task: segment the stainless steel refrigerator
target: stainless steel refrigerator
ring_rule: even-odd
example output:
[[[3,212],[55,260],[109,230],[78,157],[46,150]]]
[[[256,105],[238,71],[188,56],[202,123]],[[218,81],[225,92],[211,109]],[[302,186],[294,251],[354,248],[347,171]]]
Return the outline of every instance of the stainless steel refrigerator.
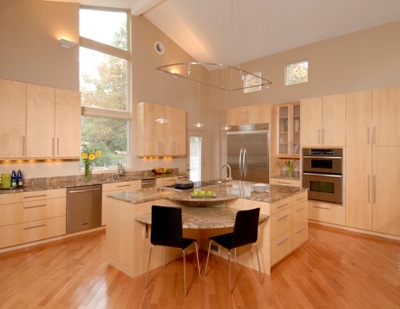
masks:
[[[227,133],[227,163],[231,166],[232,172],[232,178],[235,180],[240,180],[264,183],[269,183],[269,148],[270,140],[269,123],[264,124],[234,126]]]

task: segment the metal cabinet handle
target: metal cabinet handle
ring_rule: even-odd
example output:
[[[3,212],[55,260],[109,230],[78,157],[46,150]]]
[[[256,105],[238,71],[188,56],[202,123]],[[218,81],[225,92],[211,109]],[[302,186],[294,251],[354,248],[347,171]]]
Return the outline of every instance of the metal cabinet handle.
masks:
[[[373,178],[373,203],[376,204],[376,175],[374,175]]]
[[[321,132],[320,131],[322,130],[318,129],[318,143],[319,145],[321,140],[320,136]]]
[[[38,228],[48,226],[46,224],[42,224],[40,225],[29,227],[23,228],[23,230],[26,230]]]
[[[287,214],[283,216],[276,219],[277,223],[278,222],[285,219],[285,218],[289,217],[289,214]]]
[[[42,207],[46,207],[48,205],[46,204],[39,204],[41,205],[26,206],[22,207],[25,209],[38,208]]]
[[[324,143],[324,141],[325,129],[322,129],[322,146]]]
[[[373,130],[373,144],[376,144],[376,128],[374,125]]]
[[[368,203],[370,203],[370,193],[371,195],[370,186],[370,175],[368,175],[367,183],[368,191]]]
[[[327,210],[332,210],[328,207],[318,206],[313,206],[313,208],[315,208]]]
[[[132,184],[128,184],[124,185],[118,185],[115,187],[119,188],[126,187],[130,187],[131,185]]]
[[[279,246],[281,245],[290,239],[289,238],[289,237],[286,238],[276,244]]]
[[[22,198],[26,199],[34,198],[43,197],[47,197],[47,195],[46,194],[43,194],[39,195],[25,196]]]
[[[300,228],[300,229],[296,231],[296,234],[300,233],[306,229],[307,228],[304,227]]]
[[[296,212],[298,212],[306,208],[304,205],[302,208],[296,209]]]
[[[288,205],[288,203],[284,203],[284,204],[277,206],[277,209],[284,207]]]
[[[25,136],[23,136],[22,139],[22,155],[25,156]]]

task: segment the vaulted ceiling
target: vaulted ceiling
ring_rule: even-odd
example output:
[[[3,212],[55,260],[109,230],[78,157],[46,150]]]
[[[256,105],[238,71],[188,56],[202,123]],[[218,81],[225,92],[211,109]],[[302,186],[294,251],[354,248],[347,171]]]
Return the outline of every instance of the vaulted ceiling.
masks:
[[[400,20],[400,0],[394,0],[254,0],[49,0],[64,2],[78,2],[82,4],[115,7],[132,9],[133,14],[144,11],[143,15],[159,28],[187,52],[198,61],[228,64],[237,64],[319,41]]]

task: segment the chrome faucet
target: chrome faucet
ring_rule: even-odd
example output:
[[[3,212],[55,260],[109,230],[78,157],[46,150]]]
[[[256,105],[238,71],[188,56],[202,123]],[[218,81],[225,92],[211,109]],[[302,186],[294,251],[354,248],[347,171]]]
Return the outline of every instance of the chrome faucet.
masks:
[[[120,177],[124,175],[124,169],[122,163],[118,163],[118,169],[116,173],[115,172],[115,177],[119,178]]]
[[[226,164],[225,164],[221,166],[221,174],[222,176],[222,171],[224,167],[227,167],[227,178],[226,178],[229,182],[229,184],[232,184],[232,173],[230,165]]]

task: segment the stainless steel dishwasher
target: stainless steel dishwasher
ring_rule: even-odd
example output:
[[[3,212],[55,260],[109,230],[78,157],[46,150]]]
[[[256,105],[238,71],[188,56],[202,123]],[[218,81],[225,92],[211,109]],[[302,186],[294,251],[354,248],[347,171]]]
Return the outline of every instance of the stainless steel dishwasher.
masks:
[[[101,211],[102,207],[102,185],[89,185],[87,186],[82,186],[69,188],[67,189],[66,226],[66,234],[95,228],[101,226],[101,219],[102,215]]]

